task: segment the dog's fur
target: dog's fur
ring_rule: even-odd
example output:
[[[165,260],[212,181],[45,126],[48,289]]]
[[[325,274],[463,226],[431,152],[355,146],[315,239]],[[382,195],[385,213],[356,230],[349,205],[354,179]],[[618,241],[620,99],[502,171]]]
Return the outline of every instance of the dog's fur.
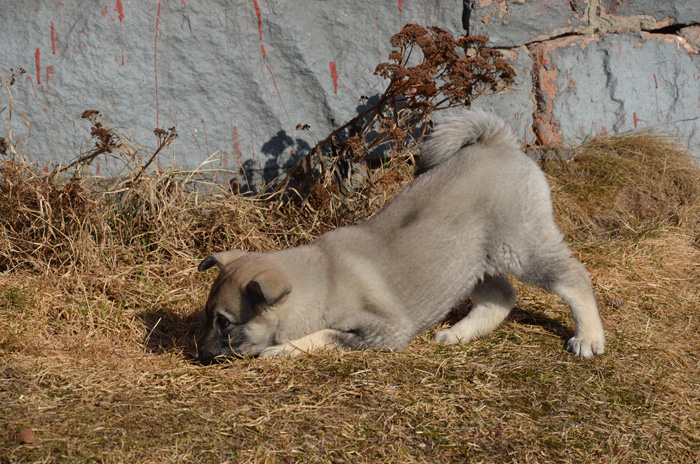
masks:
[[[488,334],[507,317],[516,300],[516,292],[504,275],[508,274],[558,294],[571,308],[576,331],[565,347],[574,354],[587,357],[604,352],[604,332],[587,270],[571,254],[554,222],[548,184],[538,165],[522,153],[512,132],[502,120],[487,113],[466,111],[436,127],[432,137],[422,145],[416,179],[370,220],[362,224],[330,231],[307,245],[270,253],[248,253],[236,250],[214,254],[201,261],[200,271],[216,265],[221,270],[213,285],[205,309],[206,322],[197,343],[198,360],[207,364],[219,355],[287,356],[322,348],[375,348],[404,349],[413,337],[443,320],[453,306],[470,296],[474,305],[468,315],[456,324],[435,334],[438,343],[465,343]]]

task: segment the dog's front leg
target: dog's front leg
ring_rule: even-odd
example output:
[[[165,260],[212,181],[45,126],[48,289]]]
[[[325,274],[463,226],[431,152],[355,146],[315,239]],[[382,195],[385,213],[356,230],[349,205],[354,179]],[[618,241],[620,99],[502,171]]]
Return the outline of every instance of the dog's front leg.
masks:
[[[336,349],[359,348],[362,343],[357,334],[350,332],[345,332],[333,329],[324,329],[305,336],[298,339],[289,341],[283,344],[272,346],[263,350],[258,357],[267,358],[280,356],[285,357],[290,357],[316,350],[325,349]]]

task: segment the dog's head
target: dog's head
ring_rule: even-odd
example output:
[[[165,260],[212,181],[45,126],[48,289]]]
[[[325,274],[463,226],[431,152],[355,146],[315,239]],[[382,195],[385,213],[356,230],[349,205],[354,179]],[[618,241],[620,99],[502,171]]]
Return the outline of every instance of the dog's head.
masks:
[[[210,291],[205,310],[205,321],[197,340],[196,353],[197,359],[204,364],[210,364],[217,356],[238,355],[255,356],[272,344],[278,321],[275,310],[291,291],[290,283],[283,274],[274,267],[264,255],[235,250],[218,253],[207,257],[199,264],[198,271],[204,271],[216,265],[220,271]]]

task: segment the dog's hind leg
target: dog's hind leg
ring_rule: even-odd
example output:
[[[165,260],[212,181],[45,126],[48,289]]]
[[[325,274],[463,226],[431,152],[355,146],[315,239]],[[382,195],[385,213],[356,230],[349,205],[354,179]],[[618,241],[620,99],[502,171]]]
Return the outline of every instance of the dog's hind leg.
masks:
[[[602,321],[589,276],[584,266],[574,258],[568,258],[566,265],[566,271],[558,276],[556,280],[550,285],[550,289],[565,301],[572,313],[575,325],[575,334],[566,344],[566,350],[578,356],[589,357],[602,354],[604,350],[605,340]]]
[[[495,277],[487,275],[474,289],[471,294],[473,306],[468,315],[451,327],[437,332],[435,337],[438,342],[447,344],[466,343],[475,338],[486,336],[503,322],[515,304],[516,298],[516,291],[507,279],[502,276]]]
[[[590,357],[604,353],[605,340],[602,323],[598,307],[589,276],[584,266],[577,260],[569,255],[568,247],[566,250],[557,250],[553,253],[542,252],[538,255],[539,259],[529,266],[529,271],[518,277],[527,282],[538,286],[556,294],[568,305],[572,313],[575,325],[575,334],[566,344],[566,350],[578,356]]]

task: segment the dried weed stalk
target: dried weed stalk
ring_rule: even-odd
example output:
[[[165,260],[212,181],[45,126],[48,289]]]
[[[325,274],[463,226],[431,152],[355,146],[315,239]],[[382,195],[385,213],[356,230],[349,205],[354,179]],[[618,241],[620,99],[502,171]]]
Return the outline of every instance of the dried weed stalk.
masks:
[[[0,108],[0,115],[8,108],[8,114],[7,118],[8,124],[8,131],[4,136],[0,137],[0,157],[13,157],[17,159],[21,158],[24,145],[18,147],[18,143],[13,136],[13,121],[15,102],[12,94],[11,87],[16,83],[16,78],[26,73],[25,69],[21,67],[16,71],[11,67],[9,81],[0,73],[0,80],[5,88],[8,98],[8,106]],[[19,108],[20,115],[31,132],[31,125],[28,119]]]
[[[167,230],[169,217],[166,213],[180,193],[177,187],[173,187],[174,179],[193,175],[178,176],[177,171],[150,174],[148,169],[158,154],[178,136],[173,128],[168,130],[158,129],[154,131],[159,143],[157,149],[151,153],[131,140],[130,136],[104,124],[97,110],[86,110],[81,117],[90,121],[93,146],[68,165],[58,165],[52,170],[9,157],[0,162],[0,229],[3,239],[0,243],[0,271],[30,269],[42,273],[65,272],[78,274],[94,270],[95,266],[114,270],[118,260],[133,261],[133,253],[125,250],[137,242],[145,255],[153,247],[150,243],[151,226],[157,224]],[[86,168],[101,155],[110,156],[123,163],[125,174],[104,180],[86,173]],[[176,241],[167,243],[164,247],[176,253]]]
[[[132,174],[137,171],[130,182],[136,183],[160,153],[170,145],[178,136],[174,127],[167,129],[155,128],[154,133],[158,141],[156,150],[145,159],[143,154],[144,148],[133,142],[130,136],[116,129],[105,125],[98,110],[85,110],[80,117],[91,122],[90,134],[93,147],[80,154],[75,161],[65,166],[58,166],[57,173],[69,171],[76,168],[80,170],[92,164],[95,159],[102,155],[110,155],[121,163],[125,164],[128,172]]]

